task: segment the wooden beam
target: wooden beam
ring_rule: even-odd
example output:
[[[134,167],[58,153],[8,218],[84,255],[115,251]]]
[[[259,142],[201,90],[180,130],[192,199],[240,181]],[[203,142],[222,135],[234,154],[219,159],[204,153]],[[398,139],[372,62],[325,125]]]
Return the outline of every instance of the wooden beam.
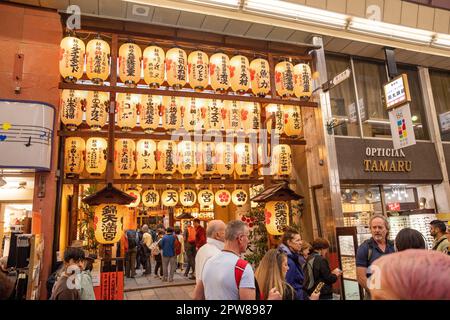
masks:
[[[193,184],[207,185],[211,184],[215,185],[226,184],[224,185],[245,184],[251,184],[249,185],[258,184],[262,184],[264,181],[261,179],[198,179],[171,179],[167,178],[153,179],[139,178],[141,179],[133,178],[128,178],[126,179],[114,179],[113,182],[115,184],[135,184],[164,185],[168,184],[175,185],[195,185]],[[89,179],[64,178],[63,183],[66,184],[106,184],[106,179]]]

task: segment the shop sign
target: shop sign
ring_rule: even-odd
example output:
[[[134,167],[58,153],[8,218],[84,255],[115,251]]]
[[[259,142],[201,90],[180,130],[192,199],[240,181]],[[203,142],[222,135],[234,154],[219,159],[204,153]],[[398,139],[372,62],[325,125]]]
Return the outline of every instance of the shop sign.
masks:
[[[406,74],[402,74],[394,79],[383,86],[384,96],[384,100],[385,108],[389,109],[397,107],[407,103],[411,101],[410,91],[409,90],[408,79]]]
[[[389,203],[388,205],[387,203],[388,210],[391,211],[399,211],[400,209],[400,203]]]
[[[368,159],[364,159],[364,171],[369,172],[410,172],[412,169],[412,161],[402,160]],[[405,158],[405,154],[402,150],[398,150],[387,148],[374,148],[366,147],[366,157],[377,157],[400,158]]]
[[[394,149],[398,149],[410,146],[416,144],[411,115],[409,104],[400,107],[393,110],[389,111],[389,117],[391,126],[391,130],[393,141]]]

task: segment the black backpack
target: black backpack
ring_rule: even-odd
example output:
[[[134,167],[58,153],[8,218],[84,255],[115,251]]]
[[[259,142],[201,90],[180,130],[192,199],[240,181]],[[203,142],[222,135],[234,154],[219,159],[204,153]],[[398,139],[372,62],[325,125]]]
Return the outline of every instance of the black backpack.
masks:
[[[128,249],[133,249],[137,247],[137,236],[136,238],[137,232],[131,230],[127,232],[128,245]]]
[[[317,255],[311,255],[307,260],[303,266],[304,279],[303,284],[303,288],[306,292],[310,292],[315,287],[314,268],[314,263],[316,256]]]

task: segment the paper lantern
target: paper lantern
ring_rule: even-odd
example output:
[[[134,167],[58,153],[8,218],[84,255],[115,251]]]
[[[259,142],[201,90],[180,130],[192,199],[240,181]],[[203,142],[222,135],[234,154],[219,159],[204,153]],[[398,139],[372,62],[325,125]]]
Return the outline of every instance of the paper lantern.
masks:
[[[118,139],[115,144],[115,151],[114,149],[115,156],[115,160],[114,164],[115,170],[121,177],[125,177],[130,176],[134,173],[135,167],[135,161],[134,157],[135,149],[135,142],[131,139]]]
[[[197,195],[195,191],[191,189],[185,189],[180,192],[179,197],[180,203],[185,207],[189,207],[193,206],[196,202],[197,198]]]
[[[89,41],[86,47],[86,75],[93,83],[97,84],[102,85],[104,81],[108,78],[110,71],[110,63],[109,59],[110,55],[110,48],[109,44],[105,41],[99,38]]]
[[[228,190],[224,189],[219,189],[215,194],[215,200],[218,205],[222,207],[224,207],[228,206],[231,202],[231,194]]]
[[[242,189],[237,189],[232,192],[232,203],[238,207],[242,207],[245,203],[246,204],[248,197],[248,195],[246,191]]]
[[[269,62],[264,59],[254,59],[250,64],[250,72],[251,88],[253,93],[258,96],[264,97],[269,93],[271,88],[270,83],[270,71]]]
[[[217,143],[215,149],[215,156],[217,168],[218,173],[222,176],[231,176],[234,171],[234,147],[232,143],[226,142],[224,143]]]
[[[215,144],[211,142],[202,142],[198,144],[197,148],[198,152],[198,172],[203,176],[208,176],[213,175],[217,173],[217,168],[215,156]]]
[[[217,53],[212,55],[210,59],[209,71],[210,73],[210,80],[212,89],[218,92],[225,92],[230,86],[230,65],[229,58],[226,54],[222,53]]]
[[[141,78],[141,64],[142,52],[139,46],[133,43],[126,43],[120,46],[119,53],[119,76],[121,81],[126,85],[130,87],[135,87]]]
[[[202,90],[208,86],[209,80],[209,59],[206,53],[199,51],[195,51],[190,53],[188,59],[188,63],[189,83],[191,87],[196,90]]]
[[[138,105],[140,101],[140,96],[135,94],[125,93],[118,93],[117,96],[116,106],[117,110],[117,125],[124,131],[129,131],[136,126]]]
[[[157,46],[149,46],[144,50],[143,55],[143,62],[144,80],[150,88],[156,88],[160,87],[163,83],[165,78],[165,54],[163,49]]]
[[[271,168],[271,174],[285,177],[291,175],[292,171],[292,154],[290,146],[285,144],[280,144],[275,146],[274,146],[273,150]]]
[[[64,37],[60,43],[60,53],[59,70],[60,74],[66,82],[75,82],[83,76],[84,67],[85,45],[83,41],[75,37]]]
[[[136,155],[137,160],[136,165],[137,173],[140,175],[150,175],[155,173],[156,167],[155,152],[156,154],[156,144],[153,140],[147,139],[142,139],[137,142]]]
[[[289,225],[289,207],[286,201],[270,201],[265,204],[265,218],[266,228],[269,234],[274,235],[282,235],[284,232],[284,228]]]
[[[249,90],[250,86],[250,72],[249,61],[246,56],[241,55],[233,56],[230,62],[230,81],[232,90],[237,93],[241,94],[245,93]]]
[[[261,120],[260,107],[259,103],[253,102],[241,102],[241,120],[246,134],[257,133],[261,128]]]
[[[274,134],[276,134],[281,135],[284,131],[284,118],[283,105],[277,104],[270,104],[266,106],[266,112],[267,126],[267,130],[270,135],[272,132],[272,115],[275,115],[275,127]]]
[[[166,54],[166,65],[167,81],[169,85],[175,89],[179,89],[183,88],[187,81],[187,57],[186,53],[183,49],[179,48],[173,48],[168,50]]]
[[[266,145],[262,144],[258,144],[258,165],[260,165],[258,172],[259,172],[259,175],[263,176],[267,175],[271,175],[271,167],[270,169],[271,159],[267,146],[267,143]]]
[[[176,190],[168,189],[170,190],[166,190],[162,193],[161,200],[163,205],[167,207],[173,207],[177,205],[179,197],[178,198],[178,193]]]
[[[125,191],[125,192],[135,198],[135,200],[126,206],[130,208],[134,208],[138,207],[141,201],[141,195],[138,190],[134,189],[129,189]]]
[[[198,201],[200,205],[201,209],[213,209],[214,202],[215,196],[214,192],[213,192],[210,190],[201,190],[198,194]]]
[[[197,171],[196,150],[196,146],[195,142],[189,141],[182,141],[177,145],[178,151],[178,169],[183,176],[184,177],[190,177],[194,175]]]
[[[301,98],[305,98],[303,97],[309,98],[312,94],[312,80],[311,69],[308,64],[297,64],[294,68],[294,93],[296,97]]]
[[[91,130],[101,130],[102,127],[106,125],[107,120],[108,116],[108,112],[107,111],[109,107],[109,93],[96,91],[89,91],[87,95],[86,106],[86,122],[90,127]]]
[[[291,137],[299,137],[303,135],[302,125],[301,110],[299,106],[288,105],[284,105],[286,106],[283,106],[284,120],[284,130],[285,134]]]
[[[183,121],[183,128],[189,132],[199,129],[201,129],[200,118],[201,113],[200,110],[200,105],[203,99],[189,98],[185,98],[185,105],[181,109],[181,114]]]
[[[142,194],[142,202],[145,207],[151,207],[149,208],[157,207],[159,203],[160,199],[159,193],[155,190],[151,189],[147,190]]]
[[[95,232],[95,240],[101,244],[113,244],[119,242],[122,236],[123,230],[122,223],[124,216],[128,212],[128,208],[124,205],[112,204],[102,204],[95,207],[95,214],[93,224]]]
[[[253,154],[251,145],[248,143],[237,143],[235,147],[235,159],[236,157],[235,172],[241,177],[246,177],[250,175],[253,171],[253,158],[252,154]]]
[[[236,133],[243,130],[243,125],[241,119],[241,102],[239,101],[225,101],[225,107],[226,111],[224,111],[226,116],[228,117],[228,121],[225,122],[225,129],[228,131]]]
[[[106,139],[93,137],[94,138],[89,138],[86,142],[86,170],[89,174],[97,176],[105,172],[107,163],[107,143]]]
[[[224,110],[224,104],[222,100],[221,100],[214,99],[209,101],[208,108],[209,112],[208,117],[208,124],[209,122],[208,129],[211,130],[224,130],[225,128],[225,122],[223,121],[222,114],[221,115],[223,108]]]
[[[141,99],[140,104],[141,108],[140,111],[140,125],[145,133],[150,133],[159,127],[160,121],[160,112],[162,104],[162,97],[153,95],[141,95]]]
[[[178,130],[181,126],[181,114],[182,116],[181,110],[184,106],[185,99],[181,97],[176,97],[164,96],[162,99],[162,120],[163,128],[167,130]]]
[[[275,67],[275,78],[276,90],[278,94],[282,97],[288,97],[294,94],[294,82],[293,71],[294,67],[291,62],[286,61],[278,63]]]
[[[65,167],[64,172],[71,174],[82,174],[84,167],[84,162],[85,142],[82,138],[76,137],[70,137],[65,140]]]
[[[61,97],[61,119],[62,123],[66,126],[69,131],[75,131],[82,122],[83,118],[83,105],[85,101],[86,96],[86,92],[73,90],[62,90]]]
[[[172,175],[176,172],[177,168],[177,159],[176,161],[177,153],[177,146],[176,142],[167,140],[165,141],[159,141],[157,148],[157,163],[158,173],[165,175]]]
[[[196,102],[196,106],[198,114],[198,122],[196,126],[196,130],[208,130],[210,125],[210,110],[211,112],[210,104],[212,103],[210,99],[198,99],[197,97]]]

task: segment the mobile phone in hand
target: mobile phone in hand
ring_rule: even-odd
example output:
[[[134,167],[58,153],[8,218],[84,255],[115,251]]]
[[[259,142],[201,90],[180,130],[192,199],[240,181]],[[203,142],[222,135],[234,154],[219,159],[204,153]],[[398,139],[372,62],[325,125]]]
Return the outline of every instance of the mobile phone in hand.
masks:
[[[321,290],[324,285],[324,282],[319,282],[315,289],[313,293],[315,294],[319,294]]]

